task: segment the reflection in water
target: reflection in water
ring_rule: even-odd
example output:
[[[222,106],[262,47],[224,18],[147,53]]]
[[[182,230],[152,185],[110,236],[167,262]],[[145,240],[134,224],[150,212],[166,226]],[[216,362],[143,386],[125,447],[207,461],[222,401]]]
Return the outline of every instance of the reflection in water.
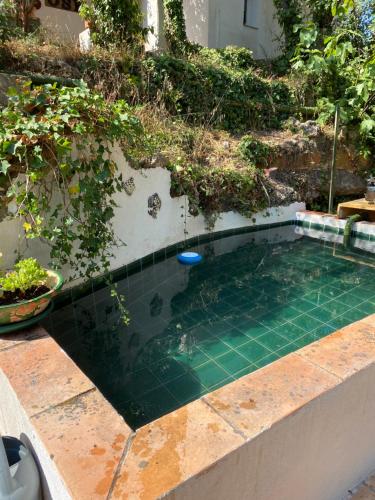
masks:
[[[274,360],[375,311],[374,269],[354,261],[335,258],[330,244],[295,236],[293,226],[222,239],[194,248],[205,256],[203,263],[194,267],[181,266],[173,256],[117,283],[119,291],[125,294],[131,319],[131,326],[125,327],[108,289],[103,289],[79,300],[53,314],[47,327],[63,347],[132,426],[138,427],[196,398],[267,364]]]

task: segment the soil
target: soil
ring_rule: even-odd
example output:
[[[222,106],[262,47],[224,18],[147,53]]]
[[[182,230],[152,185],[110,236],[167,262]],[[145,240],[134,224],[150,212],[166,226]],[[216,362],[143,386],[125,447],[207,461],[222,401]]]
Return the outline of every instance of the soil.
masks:
[[[19,289],[14,292],[10,292],[6,291],[0,298],[0,306],[16,304],[20,302],[37,298],[42,295],[50,291],[50,288],[45,285],[42,285],[38,287],[34,286],[29,289],[23,294]]]

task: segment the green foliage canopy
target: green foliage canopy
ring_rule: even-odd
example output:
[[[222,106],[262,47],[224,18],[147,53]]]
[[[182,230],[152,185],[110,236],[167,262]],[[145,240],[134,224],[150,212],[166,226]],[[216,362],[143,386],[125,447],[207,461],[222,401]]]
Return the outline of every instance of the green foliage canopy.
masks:
[[[323,123],[332,119],[337,104],[339,104],[341,123],[358,128],[361,140],[362,150],[367,155],[375,150],[375,45],[374,32],[369,44],[362,31],[353,29],[351,25],[347,23],[355,8],[354,0],[346,0],[339,2],[335,0],[332,4],[332,16],[337,27],[331,35],[324,38],[323,48],[319,46],[319,27],[312,21],[295,27],[295,31],[299,36],[299,42],[297,46],[295,56],[292,61],[294,71],[305,73],[310,80],[310,84],[315,90],[319,112],[319,120]]]

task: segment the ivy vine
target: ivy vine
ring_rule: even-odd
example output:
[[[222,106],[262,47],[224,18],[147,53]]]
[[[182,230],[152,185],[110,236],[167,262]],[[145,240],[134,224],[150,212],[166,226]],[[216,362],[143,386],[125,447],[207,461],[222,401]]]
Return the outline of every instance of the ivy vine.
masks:
[[[198,46],[193,44],[188,40],[186,32],[186,26],[183,7],[183,0],[163,0],[164,10],[164,32],[168,48],[171,53],[175,55],[182,55],[194,51]]]
[[[91,92],[84,83],[74,88],[45,85],[34,88],[28,83],[18,89],[11,89],[8,107],[2,109],[0,123],[0,185],[6,190],[7,202],[13,202],[16,206],[14,217],[23,219],[26,238],[39,238],[50,244],[51,264],[56,269],[68,264],[76,277],[88,278],[99,272],[108,272],[114,247],[123,244],[114,232],[112,223],[116,206],[114,194],[125,190],[125,184],[116,164],[111,157],[111,147],[116,142],[121,143],[127,159],[134,159],[141,150],[144,139],[143,129],[124,101],[108,104],[101,95]]]
[[[143,15],[138,0],[123,0],[119,1],[107,0],[82,0],[80,10],[80,14],[89,24],[93,41],[99,45],[104,46],[108,46],[115,45],[120,47],[124,44],[138,45],[145,37],[147,30],[143,26]]]

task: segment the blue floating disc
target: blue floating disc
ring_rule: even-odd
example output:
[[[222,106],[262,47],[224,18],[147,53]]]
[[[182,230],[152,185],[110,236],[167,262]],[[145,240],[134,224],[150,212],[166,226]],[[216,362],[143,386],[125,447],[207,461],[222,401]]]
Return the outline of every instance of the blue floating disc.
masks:
[[[193,252],[184,252],[182,253],[177,255],[177,258],[180,263],[190,265],[199,263],[202,260],[202,256],[197,253]]]

